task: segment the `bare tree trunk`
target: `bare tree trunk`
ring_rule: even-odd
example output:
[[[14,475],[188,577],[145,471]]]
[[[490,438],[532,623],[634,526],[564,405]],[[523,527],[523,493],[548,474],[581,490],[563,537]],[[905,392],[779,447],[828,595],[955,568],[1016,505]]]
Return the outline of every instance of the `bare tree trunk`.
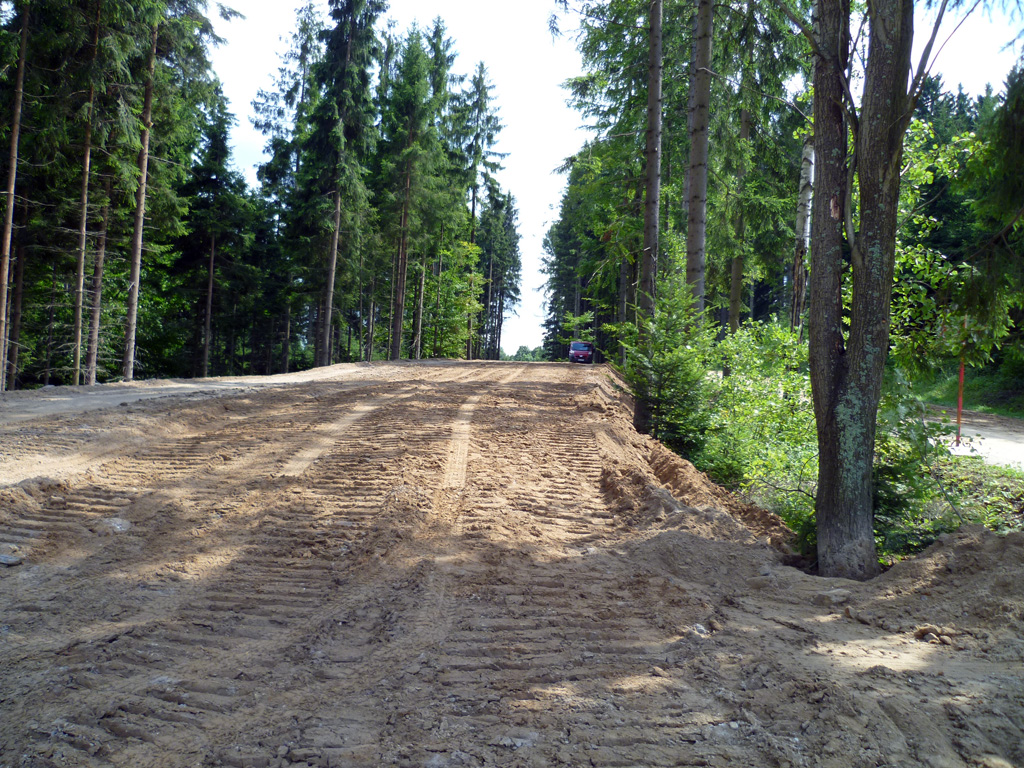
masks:
[[[400,223],[400,240],[395,273],[395,284],[394,313],[392,319],[390,354],[390,360],[400,360],[404,319],[405,297],[408,266],[408,236],[409,216],[411,201],[411,183],[412,173],[411,160],[406,166],[404,197]]]
[[[663,45],[662,34],[663,0],[650,0],[649,14],[648,84],[646,145],[645,150],[646,178],[644,212],[644,243],[639,268],[639,282],[637,290],[637,312],[641,319],[640,334],[641,346],[646,342],[646,322],[654,317],[659,243],[661,165],[662,147],[662,111]],[[650,432],[652,415],[651,403],[645,397],[637,397],[634,407],[634,427],[642,433]]]
[[[139,181],[136,198],[136,205],[130,254],[131,264],[127,313],[125,346],[123,358],[123,375],[125,381],[132,381],[134,376],[136,332],[141,270],[141,262],[147,190],[150,134],[152,125],[152,106],[159,25],[153,25],[142,116],[141,148],[138,155]]]
[[[467,343],[467,360],[472,360],[474,348],[473,337],[474,329],[473,314],[469,313],[467,317],[467,328],[468,332]],[[475,296],[475,273],[471,273],[470,278],[470,295]]]
[[[443,269],[443,259],[439,245],[438,255],[436,300],[434,330],[433,339],[433,357],[440,357],[439,338],[439,328],[441,324],[441,287],[442,283],[441,276]]]
[[[698,0],[694,46],[694,69],[691,76],[692,103],[688,184],[687,265],[687,281],[693,292],[697,311],[702,312],[705,305],[705,261],[709,128],[713,10],[713,0]]]
[[[503,324],[504,304],[503,279],[499,283],[498,303],[497,324],[495,335],[495,348],[494,359],[501,359],[501,337]]]
[[[87,242],[87,232],[92,140],[92,124],[95,94],[95,85],[90,82],[87,104],[83,156],[83,173],[80,203],[79,233],[76,266],[76,281],[74,315],[73,384],[77,386],[80,382],[81,370],[81,354],[83,319],[85,265]],[[97,0],[92,43],[93,48],[91,62],[94,67],[98,54],[102,0]]]
[[[618,303],[617,322],[624,325],[628,319],[628,301],[629,291],[632,273],[631,264],[629,258],[624,254],[620,260],[618,295]],[[619,347],[620,352],[619,359],[621,364],[625,364],[627,354],[625,345],[620,342]]]
[[[22,312],[24,288],[24,279],[26,248],[23,241],[23,237],[19,236],[13,293],[10,305],[10,351],[7,363],[8,379],[8,389],[14,389],[17,379],[20,351],[20,334],[22,322]]]
[[[373,358],[375,323],[375,319],[376,309],[374,296],[375,286],[375,280],[371,280],[369,312],[366,353],[366,362],[371,362]]]
[[[334,195],[334,206],[333,229],[329,255],[326,288],[325,311],[323,317],[322,333],[321,358],[317,363],[321,366],[330,365],[331,351],[331,333],[333,326],[333,314],[334,286],[340,233],[342,201],[340,188],[336,188]]]
[[[315,313],[315,320],[313,325],[314,331],[314,350],[313,361],[314,367],[319,366],[323,355],[323,342],[324,342],[322,330],[324,307],[324,297],[322,291],[318,297]]]
[[[57,271],[57,267],[55,263],[52,268],[51,283],[51,292],[49,304],[49,312],[47,330],[47,337],[43,386],[49,386],[53,364],[54,328],[56,320]]]
[[[860,233],[854,234],[849,215],[847,225],[851,240],[853,288],[847,348],[822,373],[829,375],[829,389],[818,394],[816,404],[824,417],[819,428],[819,444],[828,443],[830,455],[839,461],[820,463],[817,503],[819,570],[826,575],[865,579],[879,573],[873,533],[873,492],[872,475],[877,418],[888,346],[903,138],[914,105],[907,92],[913,31],[913,0],[884,0],[874,3],[859,129],[855,148],[860,197]],[[820,335],[841,335],[841,328]],[[820,357],[822,338],[815,347]],[[816,158],[824,159],[824,153],[816,150]],[[819,267],[815,260],[811,274]]]
[[[476,213],[477,209],[478,193],[478,184],[475,178],[471,187],[471,228],[469,241],[471,244],[475,244],[475,240],[477,219]]]
[[[99,334],[101,320],[103,276],[107,235],[109,224],[111,185],[111,181],[108,176],[106,183],[106,197],[103,210],[101,230],[99,234],[93,270],[91,316],[86,361],[86,383],[93,386],[96,382]]]
[[[736,333],[739,327],[742,301],[742,295],[745,243],[745,220],[742,209],[737,213],[736,226],[737,250],[731,265],[731,276],[729,314],[730,333]],[[752,118],[749,110],[743,109],[741,113],[740,139],[744,144],[748,142],[750,138]],[[738,179],[738,184],[742,187],[746,171],[745,167],[739,170]]]
[[[29,22],[28,4],[24,2],[22,12],[18,64],[15,87],[6,196],[5,218],[0,246],[0,373],[6,369],[8,338],[7,320],[8,310],[7,306],[10,258],[12,238],[20,131]],[[4,390],[6,383],[5,378],[0,374],[0,391]]]
[[[792,275],[791,330],[802,331],[803,315],[806,297],[807,271],[806,261],[811,223],[810,211],[814,182],[814,135],[809,135],[805,138],[802,155],[795,226],[796,238]]]
[[[363,288],[363,257],[360,253],[359,262],[359,267],[357,285],[357,289],[359,297],[359,315],[358,338],[357,338],[359,353],[356,360],[362,360],[364,347],[365,299]]]
[[[492,254],[488,261],[488,278],[487,285],[486,300],[483,312],[483,320],[482,327],[484,338],[484,344],[485,350],[483,355],[485,359],[491,359],[491,346],[493,342],[493,277],[494,255]]]
[[[849,8],[840,0],[820,0],[819,50],[840,52],[840,58],[817,58],[815,72],[815,149],[817,188],[813,204],[810,334],[811,378],[819,445],[819,470],[816,503],[819,569],[823,575],[867,579],[879,572],[873,533],[873,494],[872,475],[876,426],[888,340],[903,137],[914,103],[907,91],[913,33],[913,0],[878,0],[869,22],[869,48],[854,160],[859,181],[860,232],[854,230],[846,161],[847,131],[843,112],[845,56],[849,50]],[[843,268],[842,233],[844,222],[851,250],[852,300],[849,310],[849,334],[845,337],[840,275]]]
[[[212,326],[212,312],[215,269],[215,235],[211,235],[211,240],[208,263],[208,280],[205,304],[203,346],[201,369],[201,378],[206,378],[208,374]]]
[[[421,359],[422,336],[422,331],[424,308],[426,257],[424,256],[420,266],[420,277],[418,289],[418,297],[414,323],[415,329],[413,346],[414,350],[414,357],[417,361]]]
[[[85,147],[83,155],[83,174],[80,204],[79,234],[76,265],[76,279],[74,313],[73,384],[77,386],[80,382],[81,364],[81,351],[83,316],[85,264],[87,244],[87,234],[92,131],[91,117],[94,88],[90,86],[89,104],[88,111],[89,116],[85,131]]]
[[[819,479],[834,484],[831,488],[819,486],[817,507],[826,511],[817,513],[819,517],[829,517],[828,508],[842,505],[841,498],[830,498],[827,506],[824,499],[837,495],[843,459],[836,432],[837,383],[846,378],[845,343],[842,326],[841,280],[843,242],[842,211],[847,193],[847,139],[843,108],[844,93],[843,76],[849,54],[848,7],[843,0],[818,0],[817,43],[826,50],[839,52],[837,61],[830,57],[816,57],[814,71],[814,114],[817,193],[813,203],[811,254],[809,336],[810,370],[819,448]],[[828,531],[825,536],[838,544],[838,531]]]
[[[285,308],[285,317],[283,335],[283,350],[282,359],[283,373],[288,373],[290,368],[290,348],[291,326],[291,306],[290,301],[286,301]]]

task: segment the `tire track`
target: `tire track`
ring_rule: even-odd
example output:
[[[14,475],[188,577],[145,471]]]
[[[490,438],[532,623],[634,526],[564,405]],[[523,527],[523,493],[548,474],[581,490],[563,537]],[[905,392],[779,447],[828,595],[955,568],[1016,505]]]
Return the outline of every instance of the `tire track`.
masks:
[[[702,724],[686,716],[693,702],[667,679],[653,678],[649,670],[665,656],[650,615],[635,603],[634,586],[624,577],[614,545],[613,516],[600,491],[602,460],[590,429],[578,430],[572,378],[534,398],[530,410],[543,414],[528,432],[517,430],[517,409],[502,406],[516,391],[499,387],[463,406],[453,431],[467,439],[468,469],[462,470],[456,453],[444,486],[465,485],[457,521],[438,569],[447,575],[445,636],[402,671],[391,712],[381,764],[406,766],[507,765],[674,766],[700,737]],[[474,472],[474,458],[495,454],[495,441],[510,460],[496,468],[493,460]],[[476,430],[469,434],[469,414],[474,414]],[[661,702],[652,714],[652,694]],[[563,554],[550,556],[552,545]]]
[[[359,570],[386,557],[392,535],[415,524],[415,502],[408,510],[405,489],[418,463],[429,464],[431,454],[448,446],[438,440],[438,421],[450,421],[452,410],[408,402],[409,392],[370,405],[358,406],[317,434],[313,453],[305,442],[283,466],[290,472],[276,483],[282,487],[254,493],[242,505],[246,531],[224,555],[226,562],[202,589],[189,591],[188,600],[179,599],[177,613],[73,650],[70,674],[76,687],[96,694],[85,698],[117,703],[114,707],[86,708],[46,731],[47,742],[58,741],[61,759],[85,766],[130,765],[192,765],[183,756],[175,763],[156,757],[163,753],[188,754],[206,764],[259,765],[276,756],[280,746],[233,749],[219,747],[218,732],[237,735],[240,724],[260,720],[262,690],[284,688],[297,667],[308,667],[309,634],[342,628],[338,644],[345,651],[323,661],[351,665],[353,649],[369,648],[387,633],[388,612],[351,599],[345,590]],[[194,457],[191,465],[199,468],[207,487],[224,489],[225,472],[207,471],[202,457]],[[334,759],[350,747],[324,743],[322,738],[300,755],[314,748]],[[212,667],[226,671],[214,678],[198,672]],[[254,434],[251,441],[258,444],[267,435]],[[216,449],[219,438],[202,443]],[[236,668],[239,657],[247,660],[244,669]],[[331,412],[329,404],[321,406],[321,415]],[[333,675],[313,664],[328,680]],[[376,435],[370,445],[363,434]]]

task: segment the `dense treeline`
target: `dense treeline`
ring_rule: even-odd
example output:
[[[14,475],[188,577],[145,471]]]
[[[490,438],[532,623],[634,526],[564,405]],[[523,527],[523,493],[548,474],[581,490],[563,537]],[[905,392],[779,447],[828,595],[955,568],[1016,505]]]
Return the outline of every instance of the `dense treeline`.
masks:
[[[697,4],[671,1],[665,11],[663,66],[660,237],[659,259],[675,268],[686,268],[691,168],[703,167],[707,177],[705,303],[716,320],[727,324],[730,310],[739,311],[740,301],[757,317],[771,316],[786,299],[785,279],[792,262],[792,221],[796,208],[803,120],[800,106],[785,103],[786,81],[806,71],[806,50],[771,4],[718,5],[722,26],[716,25],[711,78],[706,134],[713,151],[704,158],[691,158],[695,94],[691,88]],[[596,137],[567,162],[568,184],[559,220],[547,235],[548,310],[544,348],[562,358],[566,316],[594,312],[593,333],[605,350],[614,349],[607,324],[635,320],[640,255],[644,247],[645,115],[648,40],[645,2],[582,3],[580,47],[586,72],[569,83],[573,102],[595,128]],[[739,258],[742,268],[734,276],[732,258]]]
[[[918,368],[958,358],[965,344],[973,363],[1012,361],[1024,351],[1024,314],[1021,310],[1024,270],[1020,256],[1024,191],[1013,153],[1021,151],[1020,124],[1024,116],[1024,70],[1015,69],[1001,94],[989,89],[981,97],[945,91],[941,77],[926,76],[906,143],[893,343],[902,363]],[[760,119],[741,106],[745,97],[735,78],[720,77],[713,85],[713,111],[707,210],[706,306],[710,320],[726,331],[738,321],[769,321],[777,318],[798,329],[807,320],[806,279],[800,269],[808,230],[795,231],[809,188],[805,147],[812,128],[806,113],[810,92],[790,103],[759,90],[749,96],[761,102]],[[642,112],[622,105],[609,123],[596,122],[598,136],[566,162],[567,184],[558,219],[545,237],[547,304],[544,347],[552,359],[563,359],[570,329],[595,338],[606,352],[618,350],[616,323],[635,319],[636,268],[642,245]],[[685,269],[687,218],[682,201],[687,174],[672,160],[689,155],[686,110],[665,108],[661,256],[672,269]],[[610,93],[589,88],[609,77],[600,67],[618,68],[624,54],[602,46],[606,59],[587,58],[593,71],[571,83],[577,105],[589,116],[612,102]],[[688,59],[681,54],[664,62],[674,89],[666,98],[686,101]],[[776,74],[783,81],[804,71],[794,58],[792,67]],[[608,32],[585,23],[584,52],[591,36]],[[716,62],[716,72],[728,72],[740,63]],[[963,324],[965,310],[968,330],[954,328],[955,312]],[[573,318],[585,316],[586,322],[579,331]]]
[[[570,338],[595,340],[607,359],[621,366],[637,400],[635,425],[660,437],[720,480],[787,514],[798,528],[815,513],[820,567],[827,574],[863,579],[878,572],[876,550],[893,515],[922,515],[921,530],[942,527],[913,500],[944,495],[918,486],[928,475],[935,441],[906,391],[908,376],[956,361],[1003,368],[1006,380],[1024,380],[1024,65],[1011,72],[1002,93],[976,97],[946,92],[940,79],[926,73],[930,42],[920,63],[911,60],[913,4],[886,1],[864,12],[832,0],[797,0],[761,3],[702,0],[562,0],[560,7],[577,32],[586,72],[569,83],[573,101],[594,128],[594,138],[565,163],[569,186],[546,240],[547,312],[544,348],[550,359],[563,359]]]
[[[255,123],[267,138],[268,159],[258,172],[260,187],[252,190],[231,164],[229,133],[234,120],[207,55],[217,40],[206,0],[21,0],[0,4],[0,85],[7,217],[0,270],[0,367],[5,388],[84,383],[134,377],[272,373],[342,361],[431,356],[499,358],[502,319],[518,302],[520,267],[515,200],[493,180],[501,158],[493,149],[501,127],[484,63],[468,77],[455,73],[455,48],[439,18],[429,30],[413,28],[400,38],[383,26],[384,0],[331,0],[327,19],[314,2],[300,8],[277,79],[257,98]],[[229,19],[234,13],[217,3],[216,11]]]

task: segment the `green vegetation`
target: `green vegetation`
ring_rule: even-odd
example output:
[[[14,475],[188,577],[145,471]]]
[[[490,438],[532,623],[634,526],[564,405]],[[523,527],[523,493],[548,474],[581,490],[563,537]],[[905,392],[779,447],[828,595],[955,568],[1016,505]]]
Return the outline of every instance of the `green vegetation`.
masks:
[[[668,281],[646,344],[639,347],[633,325],[614,330],[627,349],[626,363],[621,370],[634,392],[641,391],[651,400],[655,417],[653,434],[686,457],[717,482],[736,491],[755,504],[777,512],[797,534],[800,551],[812,556],[816,546],[814,503],[817,492],[817,440],[812,410],[806,345],[787,327],[776,322],[748,323],[716,342],[694,321],[691,293],[682,286]],[[967,523],[983,524],[997,531],[1021,530],[1024,526],[1024,473],[1004,467],[992,467],[973,457],[949,455],[944,446],[950,429],[926,419],[926,409],[898,369],[889,368],[879,418],[873,479],[875,541],[883,565],[924,548],[942,534]]]
[[[990,365],[980,369],[974,368],[965,368],[963,407],[968,410],[1024,419],[1024,365],[1012,359],[1006,359],[999,365]],[[952,411],[956,409],[959,383],[958,367],[948,366],[942,369],[921,375],[915,382],[915,394],[927,403],[941,406]]]
[[[824,0],[812,25],[809,3],[755,4],[701,20],[708,3],[665,3],[664,47],[645,5],[582,0],[561,5],[578,11],[585,73],[569,83],[574,103],[589,120],[596,136],[565,162],[568,182],[559,217],[546,235],[547,312],[545,348],[552,360],[561,357],[568,330],[581,337],[580,318],[594,317],[589,333],[608,359],[619,364],[638,402],[636,426],[659,437],[718,480],[785,516],[809,551],[817,547],[822,573],[865,579],[878,572],[876,552],[885,560],[916,549],[963,519],[1010,526],[1016,510],[981,503],[951,478],[962,460],[943,457],[937,431],[909,384],[960,361],[992,373],[984,394],[991,407],[1017,408],[1024,351],[1024,175],[1024,66],[1012,70],[1001,93],[948,93],[937,77],[910,78],[911,29],[898,23],[896,5],[864,11]],[[651,204],[660,187],[649,184],[651,135],[664,132],[657,238],[649,235]],[[661,123],[645,111],[649,72],[660,66],[665,72]],[[1013,497],[1014,477],[979,478],[983,498]],[[778,86],[802,79],[807,89],[791,103]],[[853,37],[872,41],[860,58],[848,48]],[[653,261],[658,276],[652,291],[643,278]]]
[[[11,150],[0,169],[16,191],[8,196],[0,268],[0,389],[149,377],[273,373],[358,359],[441,356],[498,359],[503,319],[519,301],[520,265],[516,202],[493,178],[502,157],[493,150],[501,126],[483,62],[468,76],[457,74],[455,49],[442,20],[400,34],[384,24],[385,0],[332,0],[301,5],[276,77],[256,98],[254,125],[266,136],[267,161],[258,169],[259,189],[251,189],[232,167],[229,134],[233,118],[207,54],[218,41],[208,14],[212,9],[230,19],[234,11],[206,0],[9,0],[0,3],[0,137]]]
[[[543,347],[538,347],[531,349],[523,344],[514,355],[510,356],[502,351],[501,359],[506,361],[525,362],[542,362],[546,359]]]

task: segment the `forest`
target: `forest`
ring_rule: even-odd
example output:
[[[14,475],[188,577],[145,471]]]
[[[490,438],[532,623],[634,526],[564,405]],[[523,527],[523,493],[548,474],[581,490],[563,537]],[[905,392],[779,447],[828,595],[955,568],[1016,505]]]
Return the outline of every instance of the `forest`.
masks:
[[[865,9],[833,2],[609,2],[562,2],[554,26],[581,24],[578,40],[585,71],[568,83],[573,103],[593,128],[593,138],[565,163],[568,182],[558,219],[546,237],[547,313],[544,352],[558,360],[572,337],[590,340],[624,373],[636,400],[635,426],[655,435],[721,483],[784,515],[825,574],[866,579],[878,572],[879,558],[904,556],[970,519],[1001,529],[1022,527],[1024,488],[1018,475],[994,478],[946,455],[944,429],[919,397],[927,382],[940,380],[962,364],[990,383],[988,404],[1024,413],[1024,62],[977,98],[929,72],[930,56],[960,18],[942,4],[935,26],[916,30],[925,44],[919,62],[912,59],[914,3],[873,3]]]
[[[300,7],[274,82],[254,102],[257,127],[266,137],[266,161],[258,170],[259,187],[251,189],[231,162],[230,130],[235,121],[208,57],[218,43],[210,14],[232,18],[234,10],[202,0],[26,0],[3,3],[0,38],[3,145],[10,148],[2,171],[7,184],[0,290],[0,389],[172,376],[277,373],[346,361],[431,357],[498,358],[503,319],[518,300],[521,267],[515,201],[493,178],[502,158],[493,149],[501,127],[485,62],[466,74],[456,71],[456,48],[442,20],[399,34],[383,24],[384,0],[331,0],[327,17],[320,2]]]

